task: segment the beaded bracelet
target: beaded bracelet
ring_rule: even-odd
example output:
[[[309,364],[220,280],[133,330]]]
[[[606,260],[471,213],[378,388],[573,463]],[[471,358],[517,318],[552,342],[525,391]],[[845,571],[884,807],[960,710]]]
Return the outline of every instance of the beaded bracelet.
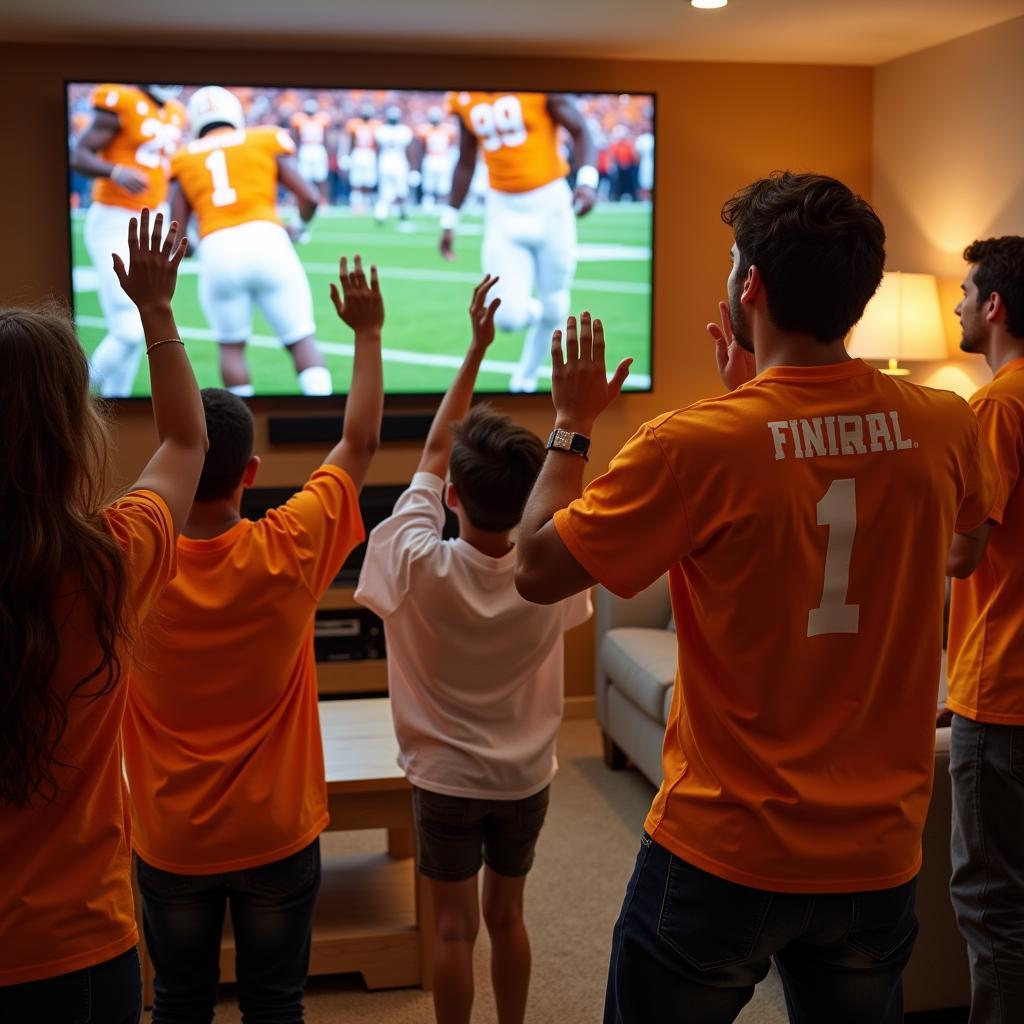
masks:
[[[145,351],[148,356],[151,353],[153,349],[162,345],[170,343],[178,343],[184,347],[184,344],[179,337],[171,337],[173,338],[164,339],[153,343],[147,346]]]

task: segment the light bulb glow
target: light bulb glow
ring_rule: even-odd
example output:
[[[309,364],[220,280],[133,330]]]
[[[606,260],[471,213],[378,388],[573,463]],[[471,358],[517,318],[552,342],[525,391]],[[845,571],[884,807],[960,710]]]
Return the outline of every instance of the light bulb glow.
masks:
[[[692,6],[699,9],[716,9],[725,7],[729,0],[690,0]]]

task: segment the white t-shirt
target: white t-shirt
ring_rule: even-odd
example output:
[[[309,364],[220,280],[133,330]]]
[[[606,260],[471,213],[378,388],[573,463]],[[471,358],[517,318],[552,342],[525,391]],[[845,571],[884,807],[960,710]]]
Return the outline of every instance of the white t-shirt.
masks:
[[[534,605],[520,597],[514,586],[515,548],[499,559],[487,556],[462,539],[442,540],[444,482],[433,474],[417,473],[388,518],[371,532],[355,598],[383,618],[387,645],[389,686],[401,766],[412,784],[433,792],[479,799],[522,799],[548,786],[556,771],[555,742],[563,711],[563,633],[592,615],[589,592],[550,606]]]

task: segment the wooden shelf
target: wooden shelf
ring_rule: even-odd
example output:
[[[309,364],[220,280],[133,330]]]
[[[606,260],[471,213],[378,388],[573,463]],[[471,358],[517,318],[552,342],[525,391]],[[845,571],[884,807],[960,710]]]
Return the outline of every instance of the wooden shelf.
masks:
[[[322,610],[333,610],[358,608],[363,607],[354,600],[354,587],[344,587],[332,586],[323,594],[318,603],[318,608]]]
[[[369,659],[358,661],[317,662],[318,691],[321,696],[378,693],[384,695],[387,691],[387,667],[385,659]]]
[[[417,932],[415,878],[409,859],[393,859],[386,854],[334,855],[324,849],[323,876],[315,913],[309,974],[360,973],[369,989],[419,985],[421,980],[419,936]],[[229,914],[221,949],[221,980],[234,981],[234,950]]]

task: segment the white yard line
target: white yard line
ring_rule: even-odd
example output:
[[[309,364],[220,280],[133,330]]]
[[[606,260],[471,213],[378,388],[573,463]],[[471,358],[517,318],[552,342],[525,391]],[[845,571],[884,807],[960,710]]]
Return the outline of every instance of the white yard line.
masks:
[[[384,347],[382,351],[382,359],[386,362],[456,369],[462,365],[463,357],[459,356],[418,352]],[[354,345],[350,343],[320,340],[318,344],[322,351],[329,354],[351,357],[354,353]],[[510,375],[515,372],[518,364],[508,361],[485,359],[481,367],[482,371],[505,375]],[[207,329],[182,327],[178,330],[183,339],[215,344],[213,333]],[[277,339],[265,335],[255,334],[250,336],[249,344],[259,348],[278,349],[282,346]],[[102,317],[90,316],[80,316],[75,319],[80,326],[87,327],[103,328],[107,325]],[[633,387],[646,388],[650,386],[649,374],[631,374],[629,380]],[[539,375],[550,378],[550,367],[541,367]]]

